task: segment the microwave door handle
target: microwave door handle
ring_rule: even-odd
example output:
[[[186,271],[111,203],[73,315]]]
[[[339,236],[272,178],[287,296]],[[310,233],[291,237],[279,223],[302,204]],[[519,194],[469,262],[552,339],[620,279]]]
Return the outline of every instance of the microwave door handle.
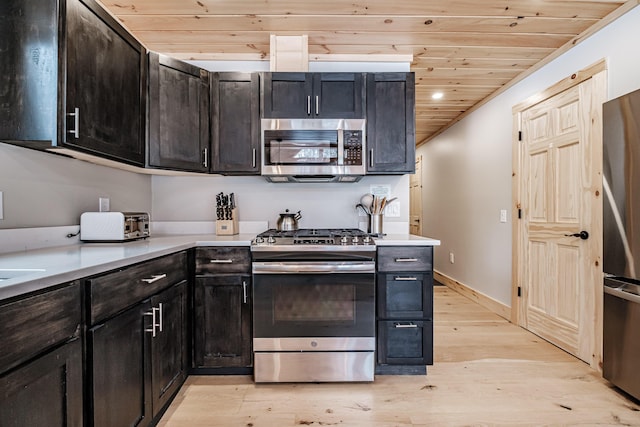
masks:
[[[345,164],[344,159],[344,131],[343,129],[339,129],[337,134],[338,140],[338,165],[341,165],[340,166]]]

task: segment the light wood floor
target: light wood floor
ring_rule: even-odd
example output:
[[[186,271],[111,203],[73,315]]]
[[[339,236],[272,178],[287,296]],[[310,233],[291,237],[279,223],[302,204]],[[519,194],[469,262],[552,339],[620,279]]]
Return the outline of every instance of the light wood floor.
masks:
[[[587,365],[530,333],[510,323],[450,289],[445,287],[435,287],[435,322],[434,365],[429,367],[427,376],[376,376],[375,383],[277,384],[254,384],[249,376],[191,376],[186,382],[159,425],[172,427],[221,426],[261,427],[266,426],[438,426],[611,425],[640,426],[640,406],[615,390]]]

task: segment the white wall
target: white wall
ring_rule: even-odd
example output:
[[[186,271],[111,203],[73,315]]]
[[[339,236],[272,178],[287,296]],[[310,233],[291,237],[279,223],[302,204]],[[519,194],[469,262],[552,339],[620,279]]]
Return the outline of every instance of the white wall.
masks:
[[[235,194],[241,221],[268,221],[270,227],[275,228],[279,214],[288,209],[292,212],[301,211],[300,227],[359,227],[359,221],[365,221],[364,217],[359,217],[355,207],[362,195],[370,191],[371,185],[389,185],[391,196],[399,198],[400,210],[400,218],[385,218],[385,224],[394,222],[402,224],[408,233],[409,174],[404,176],[364,177],[359,183],[339,183],[311,184],[293,183],[279,184],[269,183],[260,177],[225,177],[221,176],[199,177],[176,177],[154,176],[152,180],[153,190],[153,221],[215,221],[215,195],[220,192]]]
[[[417,155],[423,155],[423,192],[424,234],[441,240],[443,245],[435,250],[435,269],[505,304],[510,306],[511,290],[511,183],[512,161],[511,156],[512,106],[520,102],[578,71],[604,58],[608,61],[609,99],[640,88],[640,57],[638,45],[640,38],[640,8],[637,7],[540,70],[494,99],[431,141],[418,148]],[[508,209],[510,220],[506,223],[498,222],[500,209]],[[449,262],[449,252],[454,252],[455,264]]]
[[[48,153],[0,143],[0,189],[3,193],[4,219],[0,220],[0,229],[78,225],[81,212],[98,210],[98,197],[110,197],[111,210],[151,211],[151,177],[96,165],[82,161]]]

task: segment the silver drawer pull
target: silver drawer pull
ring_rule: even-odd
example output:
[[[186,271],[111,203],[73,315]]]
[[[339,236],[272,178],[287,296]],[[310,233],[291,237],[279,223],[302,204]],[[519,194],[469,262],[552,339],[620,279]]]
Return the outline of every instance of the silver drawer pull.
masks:
[[[419,260],[416,258],[395,258],[395,262],[416,262]]]
[[[159,331],[162,332],[163,330],[163,305],[164,304],[160,303],[158,305],[159,325],[158,323],[159,329]]]
[[[233,263],[233,259],[212,259],[211,258],[210,263],[220,264],[224,264]]]
[[[150,278],[146,278],[140,280],[147,283],[147,284],[151,284],[162,279],[167,277],[167,274],[158,274],[160,275],[155,275]]]
[[[396,328],[416,328],[419,326],[413,323],[405,324],[395,323],[394,326]]]
[[[416,281],[419,279],[416,277],[404,277],[396,276],[394,279],[394,281]]]

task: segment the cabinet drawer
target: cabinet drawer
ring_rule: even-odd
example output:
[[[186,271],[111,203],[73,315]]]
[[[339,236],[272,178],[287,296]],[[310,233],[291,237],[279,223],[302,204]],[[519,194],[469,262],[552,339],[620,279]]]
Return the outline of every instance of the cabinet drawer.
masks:
[[[379,318],[394,319],[431,319],[433,311],[433,287],[431,274],[393,273],[395,274],[379,273],[377,283],[377,312]]]
[[[430,246],[382,246],[377,249],[377,257],[378,271],[392,272],[409,271],[431,271],[433,266],[432,261],[433,248]]]
[[[89,311],[91,324],[98,322],[166,288],[187,278],[187,256],[185,251],[152,260],[93,278],[88,281]]]
[[[251,271],[251,261],[250,248],[246,247],[212,247],[208,248],[196,248],[196,275],[204,275],[226,273],[247,273]]]
[[[424,365],[433,364],[433,326],[431,321],[378,321],[378,341],[377,355],[379,364],[396,364],[409,365],[413,364]]]
[[[5,304],[0,305],[0,341],[5,351],[0,351],[0,373],[25,361],[37,354],[80,333],[81,309],[80,286],[76,281],[69,285],[61,288]]]

